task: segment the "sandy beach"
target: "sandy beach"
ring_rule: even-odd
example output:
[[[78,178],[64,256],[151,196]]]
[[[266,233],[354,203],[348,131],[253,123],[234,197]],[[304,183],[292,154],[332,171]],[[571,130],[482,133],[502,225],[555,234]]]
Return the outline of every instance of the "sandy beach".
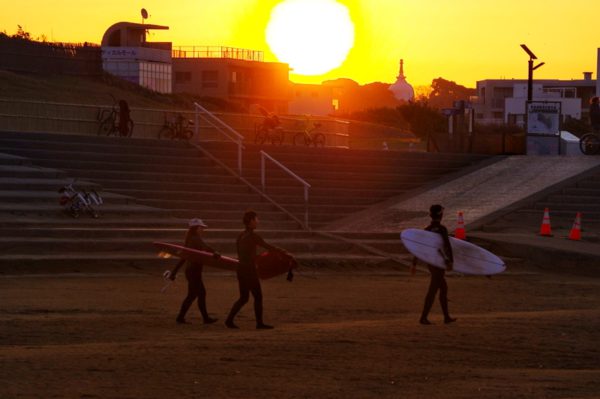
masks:
[[[559,275],[519,266],[491,279],[483,277],[448,276],[450,309],[457,322],[444,326],[438,302],[429,318],[435,325],[423,326],[417,323],[429,279],[425,272],[412,276],[403,271],[309,271],[289,283],[282,277],[262,282],[265,299],[265,321],[277,327],[271,331],[255,331],[251,301],[238,316],[239,330],[229,330],[221,323],[238,293],[234,275],[205,272],[209,312],[220,321],[213,325],[202,325],[197,307],[190,309],[189,325],[176,325],[175,317],[186,290],[185,280],[180,279],[162,295],[162,269],[103,274],[2,275],[0,281],[0,398],[596,398],[600,397],[600,279],[570,275]]]

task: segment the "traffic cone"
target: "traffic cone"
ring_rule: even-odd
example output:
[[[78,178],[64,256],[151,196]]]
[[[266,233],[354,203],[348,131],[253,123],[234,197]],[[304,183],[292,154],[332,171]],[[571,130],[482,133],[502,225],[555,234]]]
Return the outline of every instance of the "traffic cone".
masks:
[[[463,212],[458,212],[457,227],[456,226],[454,237],[458,239],[465,240],[466,238],[466,234],[463,216]]]
[[[571,240],[581,240],[581,214],[579,211],[577,214],[568,238]]]
[[[548,208],[545,208],[544,213],[543,220],[540,231],[540,235],[543,236],[552,236],[550,221],[549,210]]]

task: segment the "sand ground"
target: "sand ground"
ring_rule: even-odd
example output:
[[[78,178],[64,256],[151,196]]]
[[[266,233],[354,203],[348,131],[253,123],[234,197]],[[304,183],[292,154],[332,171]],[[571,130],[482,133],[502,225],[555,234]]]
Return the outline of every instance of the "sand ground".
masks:
[[[430,317],[434,326],[421,326],[417,322],[429,276],[421,272],[414,277],[403,272],[375,273],[367,271],[316,273],[312,271],[288,284],[282,277],[263,282],[266,321],[276,326],[275,331],[255,331],[251,302],[245,307],[237,320],[241,330],[228,330],[221,323],[238,292],[234,275],[205,273],[209,311],[221,320],[215,325],[204,326],[195,307],[189,314],[190,325],[176,325],[174,319],[186,289],[183,279],[161,294],[162,270],[90,275],[40,275],[0,276],[0,398],[600,398],[600,279],[555,274],[522,267],[494,278],[449,276],[450,308],[458,323],[443,325],[437,302]]]

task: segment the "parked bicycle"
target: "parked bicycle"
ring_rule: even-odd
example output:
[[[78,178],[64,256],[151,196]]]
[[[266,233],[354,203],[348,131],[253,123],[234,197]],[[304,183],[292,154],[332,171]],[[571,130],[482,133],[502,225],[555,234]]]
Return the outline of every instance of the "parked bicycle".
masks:
[[[579,141],[580,149],[583,154],[589,155],[593,155],[600,154],[600,133],[587,133],[580,137]]]
[[[75,179],[72,182],[62,187],[57,191],[60,193],[59,204],[63,206],[66,213],[75,218],[79,217],[81,211],[84,211],[94,218],[99,218],[99,214],[93,206],[98,206],[103,204],[103,200],[99,193],[92,189],[91,191],[79,190],[74,187]]]
[[[255,144],[262,145],[267,142],[269,142],[273,145],[282,145],[284,140],[284,131],[281,125],[279,118],[275,114],[266,113],[263,121],[259,124],[255,124]]]
[[[314,133],[317,129],[321,127],[321,123],[314,123],[311,127],[307,126],[303,131],[298,133],[294,136],[293,141],[294,145],[304,145],[308,147],[312,145],[315,147],[324,147],[326,140],[324,133]]]
[[[169,139],[173,140],[177,139],[182,140],[190,140],[194,134],[193,127],[194,123],[192,120],[188,119],[181,113],[176,113],[169,116],[165,112],[163,125],[159,131],[158,136],[159,139]]]
[[[110,109],[100,109],[97,114],[98,127],[97,134],[109,136],[112,135],[126,137],[131,137],[133,132],[134,124],[133,120],[129,117],[129,108],[127,104],[124,100],[117,101],[115,97],[110,93],[113,103]],[[120,125],[122,119],[125,123],[124,127]]]

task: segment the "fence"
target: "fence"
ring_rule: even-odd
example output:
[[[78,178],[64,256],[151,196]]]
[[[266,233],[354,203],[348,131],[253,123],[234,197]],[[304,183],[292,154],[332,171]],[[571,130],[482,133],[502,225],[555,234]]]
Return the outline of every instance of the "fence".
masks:
[[[91,105],[6,99],[0,99],[0,131],[35,132],[42,132],[68,134],[96,135],[99,127],[98,114],[103,109],[110,109],[114,105]],[[131,107],[131,117],[135,123],[133,137],[142,138],[157,138],[160,130],[164,125],[166,119],[177,113],[192,121],[196,118],[193,110],[178,110],[139,108]],[[246,142],[254,143],[255,126],[263,121],[263,117],[259,115],[222,113],[213,113],[245,137]],[[313,118],[310,122],[322,124],[319,130],[327,136],[327,146],[348,147],[348,122],[324,118]],[[305,124],[305,117],[281,117],[282,127],[286,132],[285,143],[290,144],[294,134],[303,131]],[[207,122],[200,120],[198,129],[202,131],[201,140],[206,141],[218,141],[223,140],[217,131]]]

